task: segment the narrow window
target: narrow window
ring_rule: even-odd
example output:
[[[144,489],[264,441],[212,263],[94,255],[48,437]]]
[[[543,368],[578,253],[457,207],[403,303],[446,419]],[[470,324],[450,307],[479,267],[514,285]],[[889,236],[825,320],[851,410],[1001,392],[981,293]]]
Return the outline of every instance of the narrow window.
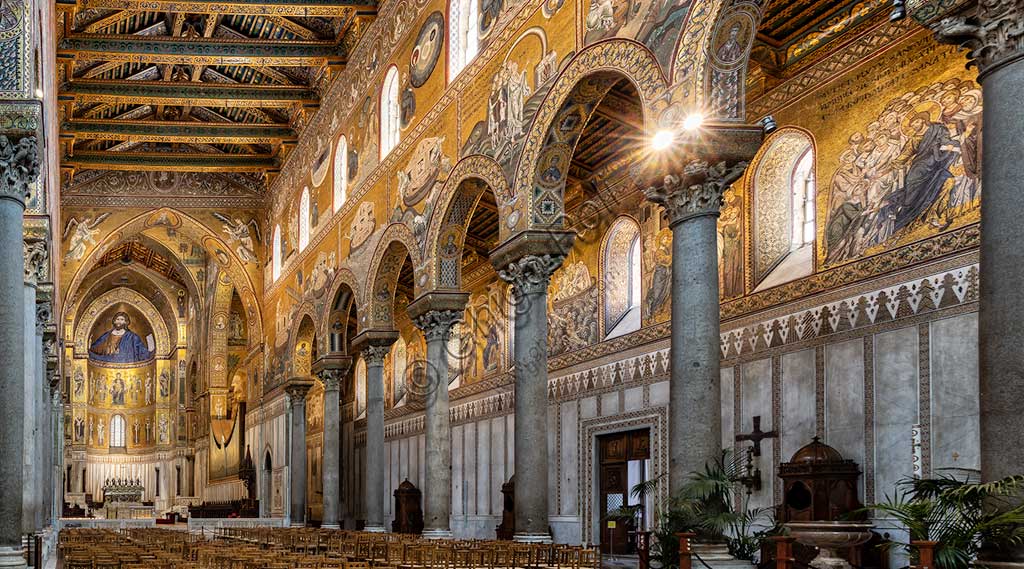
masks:
[[[343,134],[339,139],[336,147],[334,167],[333,186],[334,190],[333,203],[333,209],[336,213],[343,206],[347,198],[348,167],[347,150],[347,139]]]
[[[381,138],[380,159],[383,160],[398,145],[400,138],[399,115],[399,80],[397,67],[392,66],[385,77],[381,94],[380,107],[380,134]]]
[[[450,0],[449,9],[449,24],[450,28],[449,49],[449,81],[455,79],[461,72],[475,57],[479,50],[478,22],[479,18],[478,2],[474,1],[470,2],[455,0]]]

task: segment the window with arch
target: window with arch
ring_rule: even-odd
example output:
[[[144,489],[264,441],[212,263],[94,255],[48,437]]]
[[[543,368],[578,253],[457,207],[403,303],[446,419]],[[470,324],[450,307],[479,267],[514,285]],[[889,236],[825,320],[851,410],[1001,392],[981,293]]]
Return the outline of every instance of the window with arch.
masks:
[[[125,420],[123,416],[119,415],[115,415],[111,418],[110,425],[109,447],[114,448],[125,448]]]
[[[391,357],[393,381],[393,406],[397,406],[402,403],[405,392],[408,360],[407,351],[407,345],[403,337],[399,337],[392,347],[391,353]]]
[[[455,389],[461,385],[464,358],[462,325],[461,322],[457,322],[452,325],[449,339],[447,345],[447,354],[449,369],[448,379],[449,385],[449,389]]]
[[[281,273],[283,253],[282,248],[282,237],[280,225],[275,225],[273,232],[272,270],[272,275],[274,282],[280,277]]]
[[[453,80],[476,56],[479,50],[479,2],[471,1],[449,0],[449,48],[448,81]]]
[[[614,222],[606,236],[604,246],[604,298],[606,339],[623,335],[639,329],[641,324],[641,262],[640,227],[636,221],[627,217],[621,217]]]
[[[348,158],[347,141],[346,136],[340,136],[336,147],[333,178],[333,211],[336,212],[343,206],[347,198],[348,168]]]
[[[361,418],[365,416],[367,400],[366,387],[367,389],[367,368],[365,360],[360,356],[356,363],[355,372],[355,392],[356,414],[357,418]]]
[[[388,71],[384,80],[380,98],[380,135],[381,139],[380,150],[380,159],[383,160],[398,145],[400,138],[399,78],[398,67],[392,66]]]
[[[752,186],[753,203],[753,262],[755,291],[772,287],[809,275],[813,272],[813,245],[816,233],[815,205],[816,187],[814,173],[814,153],[812,141],[808,135],[798,129],[783,129],[773,134],[756,162]]]
[[[305,187],[300,197],[299,218],[298,222],[299,226],[298,244],[300,253],[308,245],[310,238],[311,212],[311,200],[309,188]]]

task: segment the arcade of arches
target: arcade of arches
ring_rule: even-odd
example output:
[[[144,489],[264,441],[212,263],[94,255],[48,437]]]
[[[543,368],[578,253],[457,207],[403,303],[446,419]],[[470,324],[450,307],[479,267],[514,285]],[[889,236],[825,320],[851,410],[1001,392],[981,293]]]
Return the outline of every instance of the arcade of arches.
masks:
[[[34,533],[45,558],[72,527],[208,527],[241,517],[251,526],[422,532],[422,537],[597,545],[606,553],[634,553],[638,533],[667,524],[666,501],[690,488],[695,473],[725,456],[736,468],[735,507],[772,509],[754,527],[816,519],[791,491],[790,458],[810,456],[807,476],[838,452],[848,470],[845,505],[878,504],[915,478],[995,481],[1024,473],[1018,404],[1024,396],[1024,261],[1019,230],[1024,211],[1024,4],[1019,0],[260,0],[6,0],[0,4],[0,488],[0,567],[23,566],[21,543]],[[867,548],[851,554],[863,567],[905,566],[908,550]],[[980,557],[994,567],[1024,567],[1024,549],[994,542]],[[907,527],[876,510],[868,516],[878,540],[908,541]],[[814,511],[839,516],[832,489],[813,496]]]

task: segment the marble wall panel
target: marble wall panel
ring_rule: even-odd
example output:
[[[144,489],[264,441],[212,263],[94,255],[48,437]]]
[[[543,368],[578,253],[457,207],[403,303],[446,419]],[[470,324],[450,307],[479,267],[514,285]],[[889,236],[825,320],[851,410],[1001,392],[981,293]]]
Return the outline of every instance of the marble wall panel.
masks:
[[[864,410],[864,339],[859,338],[825,346],[825,442],[835,448],[846,458],[856,461],[863,470],[865,465]],[[862,498],[864,488],[862,476],[859,487]]]
[[[941,469],[951,468],[980,470],[980,455],[978,361],[978,316],[976,312],[932,322],[929,336],[930,340],[931,450],[931,468],[937,475]]]
[[[492,467],[491,457],[492,439],[491,420],[484,420],[477,423],[477,437],[476,460],[477,469],[476,480],[475,514],[484,515],[490,514],[491,505]]]
[[[816,424],[816,363],[814,348],[782,355],[781,410],[780,441],[780,458],[784,461],[789,460],[798,449],[810,442],[815,434]]]
[[[735,432],[734,426],[735,404],[735,392],[734,371],[733,367],[721,368],[721,399],[722,425],[721,429],[722,433],[722,444],[723,448],[733,448]],[[652,403],[654,402],[652,385]],[[665,404],[667,404],[667,394],[666,392]],[[667,386],[668,382],[662,382]]]
[[[761,431],[768,431],[774,428],[772,421],[772,359],[766,358],[741,365],[741,386],[740,427],[742,433],[750,433],[753,428],[753,416],[761,416]],[[773,505],[774,476],[763,476],[761,491],[752,493],[750,500],[750,507],[765,507]],[[774,439],[766,439],[761,442],[761,456],[754,458],[756,466],[764,472],[770,472],[774,470],[772,462]],[[750,443],[742,443],[740,449],[746,449]]]
[[[912,426],[918,422],[919,381],[918,331],[917,327],[909,327],[876,335],[874,339],[875,366],[874,371],[874,399],[875,485],[879,492],[876,498],[881,498],[884,493],[890,493],[898,481],[912,474]]]
[[[560,515],[573,515],[578,514],[580,493],[579,482],[579,462],[578,435],[579,429],[578,410],[575,400],[560,405],[561,421],[560,438],[561,442],[560,455],[561,466],[560,471]]]

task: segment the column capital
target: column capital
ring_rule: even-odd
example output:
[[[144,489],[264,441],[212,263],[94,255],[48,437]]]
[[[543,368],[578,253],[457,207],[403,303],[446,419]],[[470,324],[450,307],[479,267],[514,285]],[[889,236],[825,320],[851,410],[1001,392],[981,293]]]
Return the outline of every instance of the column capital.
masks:
[[[693,160],[685,165],[680,172],[666,174],[660,184],[652,185],[643,190],[645,197],[650,201],[663,207],[668,214],[670,225],[674,225],[695,217],[711,215],[718,217],[723,201],[723,195],[726,189],[742,175],[748,165],[746,161],[730,162],[723,161],[713,165],[701,160]]]
[[[450,337],[451,329],[454,324],[463,320],[464,311],[460,310],[432,310],[421,314],[413,319],[413,324],[418,328],[422,330],[427,341],[438,340],[447,341]]]
[[[289,379],[285,386],[285,390],[291,399],[292,403],[293,404],[304,401],[307,393],[314,384],[314,382],[311,378],[305,377],[294,377]]]
[[[517,296],[546,292],[550,283],[550,277],[563,263],[565,256],[560,254],[545,254],[541,255],[527,255],[509,263],[506,267],[497,271],[499,277],[503,280],[512,284],[514,292]]]
[[[341,383],[351,366],[352,358],[349,356],[341,354],[330,354],[319,358],[313,363],[312,372],[318,376],[323,382],[326,390],[337,390],[341,388]]]
[[[969,64],[977,67],[982,77],[986,74],[1004,65],[1024,58],[1024,0],[972,0],[965,3],[959,14],[940,19],[930,25],[940,42],[959,45],[968,49]]]
[[[447,340],[450,336],[451,327],[456,323],[463,320],[465,307],[469,297],[468,293],[460,292],[442,292],[436,291],[423,294],[408,306],[407,311],[414,324],[423,331],[427,340],[438,339]]]
[[[390,349],[392,345],[399,337],[399,333],[395,330],[378,330],[372,329],[363,331],[352,339],[352,345],[353,349],[361,353],[368,367],[376,365],[383,365],[383,361],[385,356],[390,353]]]
[[[13,199],[23,204],[29,192],[28,186],[39,178],[40,166],[38,148],[38,142],[36,136],[24,136],[16,141],[11,139],[6,134],[0,134],[0,198]]]
[[[38,285],[41,280],[45,279],[46,271],[49,260],[47,249],[45,241],[32,239],[23,241],[24,265],[24,280],[25,284],[34,287]]]

